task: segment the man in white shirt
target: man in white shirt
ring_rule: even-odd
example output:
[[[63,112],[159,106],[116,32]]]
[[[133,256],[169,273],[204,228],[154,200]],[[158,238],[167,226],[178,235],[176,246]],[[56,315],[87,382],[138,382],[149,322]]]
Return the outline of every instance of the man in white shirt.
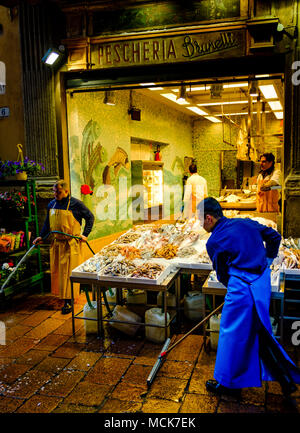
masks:
[[[275,156],[271,153],[264,153],[260,158],[261,171],[258,175],[257,180],[257,212],[279,212],[279,206],[278,202],[280,197],[279,191],[270,189],[273,186],[279,186],[281,183],[281,174],[280,170],[275,169]]]
[[[197,168],[196,164],[192,163],[189,167],[189,171],[191,175],[186,182],[184,194],[184,218],[190,218],[194,217],[197,213],[196,212],[197,206],[202,200],[208,196],[207,188],[207,184],[206,180],[197,173]]]

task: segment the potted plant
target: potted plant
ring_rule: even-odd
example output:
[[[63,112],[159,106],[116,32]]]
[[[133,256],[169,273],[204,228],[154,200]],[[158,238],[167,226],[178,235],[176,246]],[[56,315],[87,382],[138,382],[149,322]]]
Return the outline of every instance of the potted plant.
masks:
[[[43,165],[30,159],[26,156],[23,160],[19,161],[11,161],[7,160],[1,161],[0,159],[0,179],[6,178],[13,176],[20,180],[26,180],[28,176],[34,176],[40,173],[45,169]],[[25,173],[25,175],[22,176],[22,173]]]

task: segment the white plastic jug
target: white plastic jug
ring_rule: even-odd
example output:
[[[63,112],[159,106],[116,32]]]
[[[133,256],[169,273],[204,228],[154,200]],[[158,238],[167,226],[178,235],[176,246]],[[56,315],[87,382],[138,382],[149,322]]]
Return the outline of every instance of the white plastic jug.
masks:
[[[184,313],[187,318],[193,321],[197,321],[202,319],[204,317],[205,299],[205,295],[203,294],[199,291],[189,291],[187,295],[184,296]]]
[[[139,316],[135,313],[129,310],[124,306],[116,305],[112,313],[112,317],[111,319],[120,321],[129,322],[136,322],[141,323],[142,321],[141,317]],[[134,336],[138,330],[140,326],[141,325],[135,324],[121,323],[109,321],[109,324],[116,329],[117,329],[122,332],[131,336]]]
[[[221,314],[217,315],[214,315],[210,317],[209,324],[209,329],[211,329],[213,331],[218,331],[216,332],[211,332],[210,335],[210,343],[211,349],[216,351],[217,349],[219,336],[220,326]]]
[[[170,307],[176,307],[176,296],[174,294],[167,292],[166,294],[167,302],[167,306]],[[158,306],[162,306],[162,301],[163,293],[161,292],[159,292],[157,296],[157,304]]]
[[[97,302],[95,301],[91,301],[91,303],[94,308],[90,308],[89,304],[87,302],[84,306],[83,311],[83,317],[97,319]],[[98,329],[97,320],[84,320],[84,326],[86,334],[93,334],[98,332]]]
[[[144,290],[136,289],[130,289],[132,290],[128,290],[126,298],[128,304],[146,304],[147,302],[147,296],[145,291]]]
[[[160,308],[151,308],[145,312],[145,324],[153,324],[163,326],[165,325],[165,315]],[[166,338],[165,335],[165,328],[161,328],[149,326],[145,326],[145,335],[147,339],[155,343],[160,343],[164,342]],[[170,334],[170,329],[168,325],[167,333],[168,338]],[[169,313],[167,313],[167,322],[170,318]]]
[[[105,291],[107,292],[105,292],[108,303],[116,303],[116,295],[117,289],[115,288],[110,288]]]

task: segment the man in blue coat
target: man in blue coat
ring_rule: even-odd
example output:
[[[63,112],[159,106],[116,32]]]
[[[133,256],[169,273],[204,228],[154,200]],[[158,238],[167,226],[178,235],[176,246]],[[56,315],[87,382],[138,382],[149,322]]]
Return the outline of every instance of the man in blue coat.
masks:
[[[207,380],[206,389],[217,394],[228,394],[239,396],[242,387],[262,387],[262,381],[278,381],[282,388],[283,393],[286,397],[298,389],[295,383],[300,383],[300,372],[273,335],[269,315],[269,309],[271,293],[270,264],[277,255],[281,239],[278,232],[269,227],[260,224],[248,218],[235,218],[229,219],[223,216],[222,208],[217,200],[207,197],[198,206],[199,217],[205,230],[211,234],[206,247],[219,281],[228,288],[222,312],[218,345],[214,374],[215,380]]]

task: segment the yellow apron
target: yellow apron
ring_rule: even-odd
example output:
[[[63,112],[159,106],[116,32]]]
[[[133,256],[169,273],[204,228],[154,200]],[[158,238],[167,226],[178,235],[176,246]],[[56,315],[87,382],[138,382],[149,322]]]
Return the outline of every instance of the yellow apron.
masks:
[[[257,212],[279,212],[279,207],[278,203],[279,199],[279,194],[278,190],[261,191],[261,187],[263,183],[264,179],[259,179],[257,185]]]
[[[80,264],[81,248],[81,241],[73,238],[58,234],[55,234],[50,248],[51,293],[63,299],[71,299],[71,290],[70,275],[73,269]],[[50,231],[60,231],[75,236],[80,236],[81,232],[81,227],[79,223],[74,217],[72,212],[68,210],[70,203],[70,197],[69,200],[67,210],[55,209],[55,205],[49,212]],[[79,294],[79,284],[73,284],[74,295],[74,299],[78,298]]]

